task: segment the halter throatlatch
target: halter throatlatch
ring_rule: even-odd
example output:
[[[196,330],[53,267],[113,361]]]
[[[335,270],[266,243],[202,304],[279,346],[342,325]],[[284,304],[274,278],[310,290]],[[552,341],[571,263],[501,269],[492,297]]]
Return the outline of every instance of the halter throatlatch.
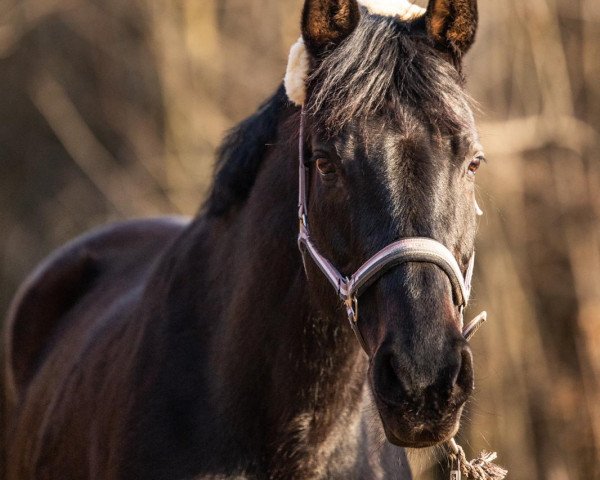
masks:
[[[305,268],[308,254],[335,290],[345,306],[350,325],[363,350],[368,354],[368,349],[359,327],[358,301],[360,294],[389,269],[402,263],[415,262],[433,263],[445,272],[451,283],[454,304],[459,308],[462,333],[468,342],[487,318],[486,312],[482,312],[465,327],[463,323],[463,312],[469,301],[475,258],[475,253],[472,254],[464,277],[456,259],[446,246],[430,238],[418,237],[404,238],[385,247],[369,259],[350,277],[343,276],[326,257],[320,254],[310,237],[307,212],[307,180],[309,176],[308,168],[305,163],[304,147],[305,137],[305,112],[302,106],[300,118],[299,141],[299,196],[298,207],[299,227],[298,244]],[[508,472],[492,463],[496,457],[495,453],[482,452],[479,458],[469,462],[466,458],[463,449],[452,438],[446,445],[452,464],[450,480],[460,480],[462,475],[477,480],[503,480]]]

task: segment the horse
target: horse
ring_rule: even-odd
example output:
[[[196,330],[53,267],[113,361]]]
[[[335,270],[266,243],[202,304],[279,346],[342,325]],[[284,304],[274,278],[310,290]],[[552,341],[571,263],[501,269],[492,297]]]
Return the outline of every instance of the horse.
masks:
[[[285,81],[255,113],[231,130],[218,152],[213,184],[197,216],[191,220],[174,217],[128,221],[94,230],[56,251],[27,279],[9,308],[4,339],[5,479],[411,479],[405,448],[426,448],[449,440],[458,430],[463,408],[473,389],[473,358],[467,341],[461,334],[477,226],[474,179],[483,157],[462,69],[462,59],[474,41],[478,18],[476,0],[431,0],[424,10],[400,0],[305,0],[301,21],[301,38],[292,50]]]

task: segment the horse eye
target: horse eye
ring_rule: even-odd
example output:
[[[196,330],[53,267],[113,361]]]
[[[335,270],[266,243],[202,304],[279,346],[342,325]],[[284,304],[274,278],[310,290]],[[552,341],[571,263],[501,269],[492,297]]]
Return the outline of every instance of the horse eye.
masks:
[[[480,154],[475,157],[472,160],[468,168],[469,173],[473,175],[476,173],[480,166],[482,161],[484,161],[484,156]]]
[[[336,173],[336,167],[334,163],[329,160],[325,158],[318,158],[316,161],[316,166],[320,174],[324,176],[329,176]]]

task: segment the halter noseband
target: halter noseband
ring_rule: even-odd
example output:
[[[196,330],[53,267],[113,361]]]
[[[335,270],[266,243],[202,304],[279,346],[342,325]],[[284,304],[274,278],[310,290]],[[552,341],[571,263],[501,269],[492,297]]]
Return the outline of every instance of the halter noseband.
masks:
[[[303,107],[300,116],[299,143],[299,228],[298,243],[306,271],[306,255],[308,254],[334,288],[339,296],[345,304],[350,325],[363,349],[368,354],[366,344],[358,326],[358,296],[387,270],[399,264],[410,262],[422,262],[435,264],[446,273],[452,286],[454,304],[459,307],[461,326],[463,321],[462,314],[469,300],[475,257],[473,252],[464,278],[454,255],[442,244],[430,238],[422,237],[404,238],[385,247],[369,259],[350,277],[343,276],[318,250],[311,240],[309,230],[307,212],[307,181],[309,172],[304,160],[305,124],[305,112]],[[485,315],[480,315],[463,331],[463,335],[472,334],[485,319]]]

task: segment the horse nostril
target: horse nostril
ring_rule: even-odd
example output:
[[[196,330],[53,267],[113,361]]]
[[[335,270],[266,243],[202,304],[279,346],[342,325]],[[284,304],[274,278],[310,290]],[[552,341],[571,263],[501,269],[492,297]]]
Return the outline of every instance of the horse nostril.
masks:
[[[375,378],[375,388],[378,394],[386,399],[387,402],[394,404],[401,401],[406,392],[400,375],[398,369],[397,363],[393,353],[381,353],[375,360],[374,370]]]
[[[444,361],[434,365],[428,364],[419,365],[415,362],[409,362],[402,357],[390,351],[380,352],[374,358],[373,371],[373,387],[377,396],[391,406],[401,405],[405,402],[418,402],[433,398],[451,400],[458,403],[464,402],[473,390],[473,370],[472,355],[469,346],[463,342],[445,355],[441,355]]]
[[[469,393],[473,390],[474,386],[473,364],[472,355],[469,345],[463,345],[460,352],[460,364],[453,382],[453,385],[455,385],[462,389],[464,393]]]
[[[394,360],[393,355],[389,354],[383,358],[381,368],[381,372],[383,384],[388,390],[392,390],[397,386],[398,382],[398,375],[394,366]]]

